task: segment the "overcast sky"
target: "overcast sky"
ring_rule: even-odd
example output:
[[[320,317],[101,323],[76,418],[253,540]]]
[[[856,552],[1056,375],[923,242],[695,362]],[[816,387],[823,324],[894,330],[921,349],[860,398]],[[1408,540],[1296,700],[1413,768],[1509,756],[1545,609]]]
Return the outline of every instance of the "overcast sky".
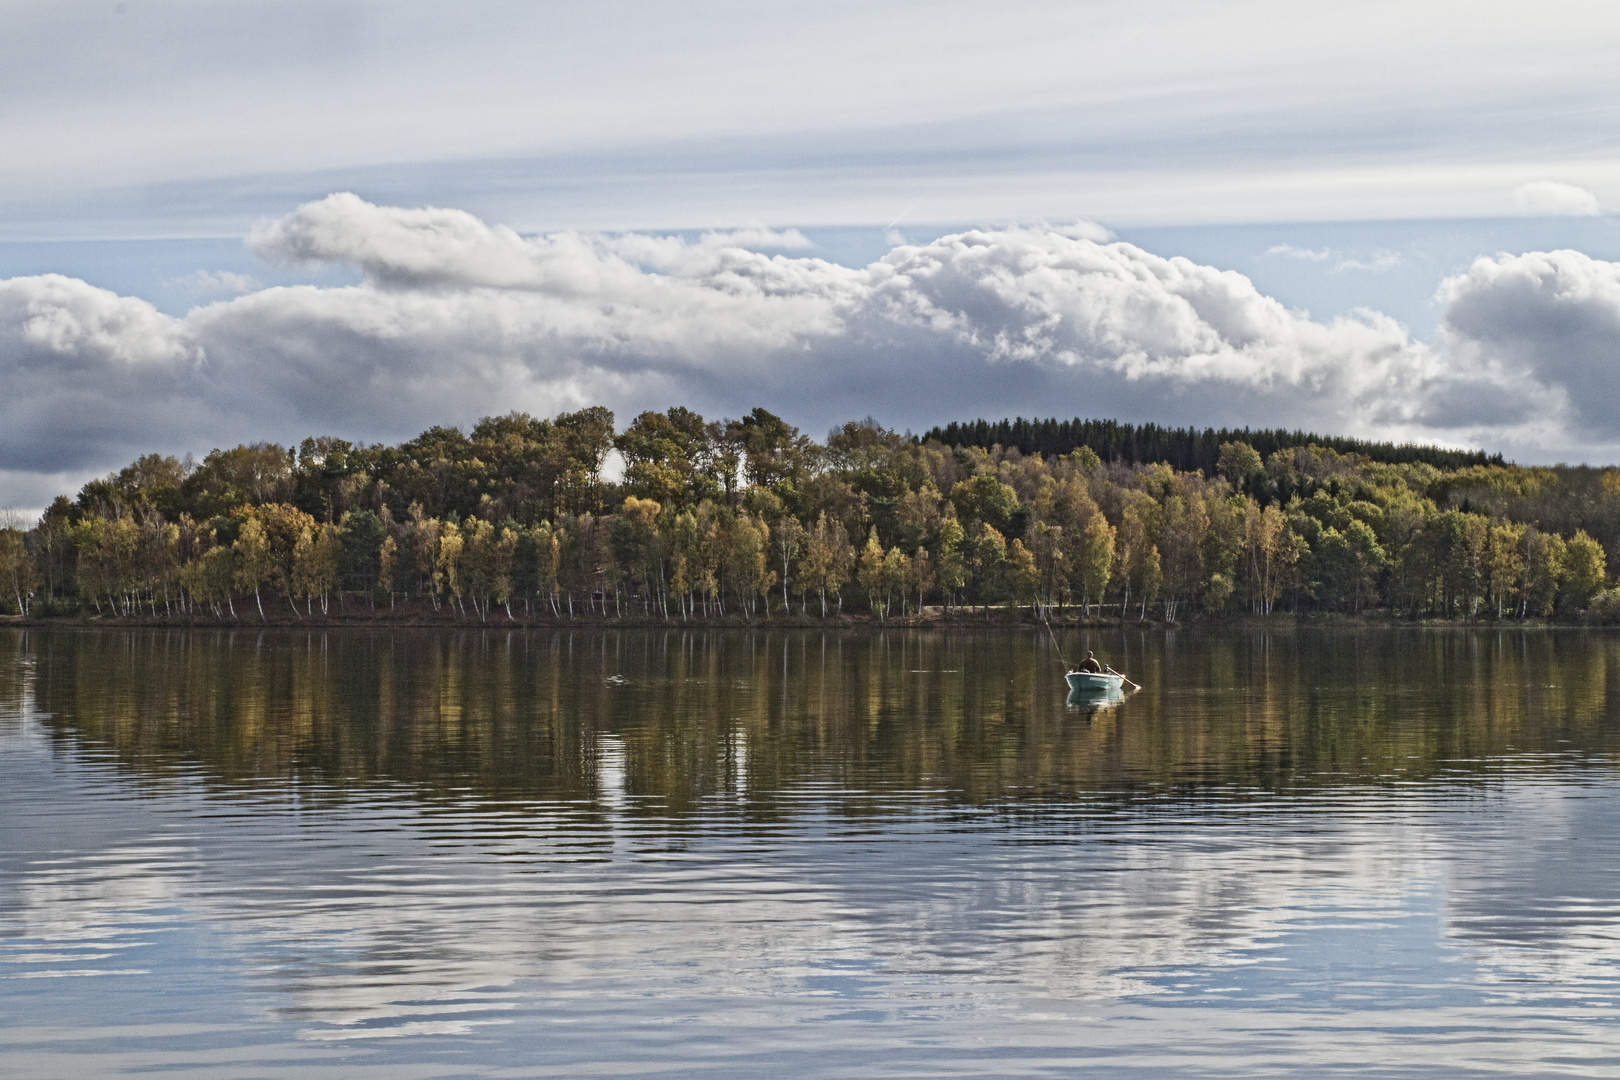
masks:
[[[626,414],[679,402],[730,416],[762,403],[819,435],[839,419],[870,413],[896,426],[1011,413],[1263,425],[1484,445],[1524,461],[1620,459],[1620,234],[1620,9],[1611,4],[956,3],[633,3],[63,2],[0,2],[0,506],[31,508],[146,449],[203,452],[217,443],[323,432],[376,440],[518,407],[540,414],[600,401]]]

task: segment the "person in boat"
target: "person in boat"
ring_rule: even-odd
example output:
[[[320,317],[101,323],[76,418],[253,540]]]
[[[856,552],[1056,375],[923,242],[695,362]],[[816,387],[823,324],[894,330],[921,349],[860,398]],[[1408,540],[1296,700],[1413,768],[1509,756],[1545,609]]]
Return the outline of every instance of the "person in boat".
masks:
[[[1078,666],[1077,670],[1081,672],[1100,674],[1104,672],[1104,667],[1095,657],[1093,652],[1088,651],[1085,659]]]

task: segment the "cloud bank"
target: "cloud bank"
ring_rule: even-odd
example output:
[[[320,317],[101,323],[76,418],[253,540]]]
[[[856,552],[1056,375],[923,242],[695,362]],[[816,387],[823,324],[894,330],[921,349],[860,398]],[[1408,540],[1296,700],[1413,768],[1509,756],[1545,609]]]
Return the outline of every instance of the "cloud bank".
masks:
[[[899,426],[1005,414],[1114,416],[1174,423],[1284,425],[1369,436],[1489,445],[1525,460],[1612,458],[1620,433],[1620,266],[1566,250],[1482,259],[1440,288],[1445,314],[1440,340],[1425,344],[1378,312],[1320,322],[1259,292],[1246,276],[1113,241],[1094,225],[968,231],[895,249],[860,270],[801,254],[804,237],[761,229],[696,238],[564,233],[529,238],[456,209],[386,207],[338,193],[255,229],[248,244],[269,263],[355,266],[363,276],[358,286],[264,288],[170,317],[146,303],[55,274],[0,280],[0,483],[14,487],[1,501],[33,506],[26,476],[109,470],[144,450],[203,450],[220,443],[327,432],[360,439],[402,439],[428,426],[517,409],[543,414],[603,402],[621,414],[684,402],[705,412],[734,415],[760,403],[814,432],[867,413]]]
[[[1539,181],[1522,184],[1513,190],[1515,204],[1521,213],[1531,216],[1592,216],[1601,213],[1601,206],[1593,194],[1579,186],[1553,181]]]
[[[1377,5],[1231,0],[1218,4],[1040,0],[994,6],[962,0],[895,0],[882,4],[740,4],[727,0],[597,2],[282,0],[203,4],[181,0],[15,0],[0,7],[0,237],[215,236],[319,193],[356,186],[397,203],[459,205],[536,232],[566,227],[675,227],[736,218],[812,223],[951,222],[1087,212],[1134,225],[1422,219],[1512,214],[1515,185],[1553,177],[1613,201],[1620,186],[1620,6],[1571,0],[1515,5],[1422,0]]]

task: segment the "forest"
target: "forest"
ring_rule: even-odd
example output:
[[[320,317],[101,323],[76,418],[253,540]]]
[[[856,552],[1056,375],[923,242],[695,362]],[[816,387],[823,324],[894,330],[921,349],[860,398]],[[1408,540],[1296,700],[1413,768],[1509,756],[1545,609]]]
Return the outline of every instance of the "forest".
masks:
[[[1027,455],[1038,453],[1054,458],[1087,446],[1105,462],[1166,463],[1179,470],[1199,470],[1211,475],[1218,468],[1220,452],[1228,442],[1243,442],[1266,458],[1277,451],[1312,446],[1361,455],[1374,462],[1397,463],[1421,461],[1449,470],[1471,465],[1504,464],[1503,456],[1417,444],[1395,444],[1280,429],[1170,428],[1151,423],[1133,424],[1112,420],[1025,419],[1021,417],[994,422],[982,420],[936,427],[922,436],[923,441],[936,440],[949,446],[1008,447]]]
[[[1612,621],[1620,618],[1620,592],[1611,587],[1620,550],[1620,470],[1581,466],[1523,467],[1477,453],[1323,438],[1297,433],[1135,428],[1109,421],[983,421],[908,436],[869,420],[846,422],[820,443],[761,407],[738,420],[708,420],[684,407],[640,414],[621,431],[600,406],[541,420],[522,413],[482,419],[469,431],[437,426],[398,446],[309,437],[295,448],[265,442],[212,451],[200,462],[150,454],[54,503],[35,521],[0,528],[0,606],[13,618],[123,619],[219,623],[371,618],[471,622],[857,620],[1128,620],[1174,623],[1190,619],[1353,616],[1412,619]]]

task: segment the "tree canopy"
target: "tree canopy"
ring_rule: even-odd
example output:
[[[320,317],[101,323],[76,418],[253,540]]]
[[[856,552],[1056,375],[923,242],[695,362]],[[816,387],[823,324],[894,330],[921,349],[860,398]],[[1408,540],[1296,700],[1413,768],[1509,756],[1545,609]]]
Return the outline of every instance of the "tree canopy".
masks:
[[[470,431],[437,426],[400,445],[360,444],[329,436],[215,449],[198,462],[151,454],[54,502],[33,528],[0,528],[0,605],[13,612],[233,619],[318,618],[333,611],[417,609],[457,618],[565,619],[586,614],[684,620],[774,615],[904,617],[920,612],[1181,620],[1190,616],[1288,611],[1456,618],[1620,617],[1620,594],[1610,587],[1620,540],[1620,470],[1518,467],[1480,454],[1267,433],[1199,432],[1097,422],[952,425],[916,439],[869,419],[842,424],[820,443],[761,407],[738,419],[707,420],[686,407],[640,413],[621,432],[611,411],[595,407],[542,419],[519,413],[481,419]],[[1051,435],[1063,452],[1033,446]]]

